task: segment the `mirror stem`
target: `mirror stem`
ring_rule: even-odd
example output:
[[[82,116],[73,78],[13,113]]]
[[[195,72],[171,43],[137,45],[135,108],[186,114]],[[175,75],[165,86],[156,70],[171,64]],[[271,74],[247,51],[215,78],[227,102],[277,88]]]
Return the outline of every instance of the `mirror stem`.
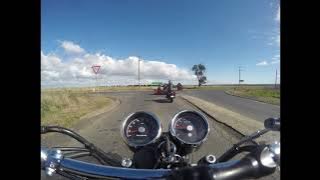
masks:
[[[235,145],[236,147],[241,145],[242,144],[246,142],[257,138],[266,133],[270,131],[269,129],[262,129],[264,130],[260,130],[256,132],[255,132],[252,134],[248,136],[244,137],[244,139],[243,139],[236,144]]]

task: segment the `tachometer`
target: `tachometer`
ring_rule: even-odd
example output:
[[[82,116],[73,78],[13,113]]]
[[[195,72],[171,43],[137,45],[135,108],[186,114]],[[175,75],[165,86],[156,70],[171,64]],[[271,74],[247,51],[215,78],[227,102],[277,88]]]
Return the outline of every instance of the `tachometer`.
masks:
[[[125,120],[122,125],[121,131],[122,135],[122,136],[125,141],[129,146],[134,147],[143,146],[154,142],[160,137],[161,133],[161,127],[160,122],[156,117],[154,114],[142,111],[138,112],[136,112],[129,115]]]
[[[175,115],[173,119],[171,121],[169,126],[170,134],[174,137],[180,141],[185,144],[196,145],[197,145],[203,142],[207,138],[210,128],[209,130],[209,125],[204,115],[200,114],[199,112],[187,110],[184,110]]]

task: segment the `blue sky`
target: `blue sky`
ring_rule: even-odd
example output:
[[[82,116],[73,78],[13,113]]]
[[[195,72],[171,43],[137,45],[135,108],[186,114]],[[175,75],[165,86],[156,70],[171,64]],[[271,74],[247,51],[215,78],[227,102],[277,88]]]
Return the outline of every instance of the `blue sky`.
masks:
[[[42,0],[41,17],[41,43],[42,57],[49,61],[54,57],[59,59],[60,63],[68,64],[78,58],[83,60],[84,54],[94,54],[98,53],[112,57],[115,61],[122,60],[127,60],[136,55],[146,61],[157,61],[175,65],[180,70],[190,70],[193,65],[199,63],[206,65],[208,83],[237,83],[238,77],[238,66],[242,66],[244,70],[241,74],[246,83],[274,83],[275,77],[275,70],[280,68],[279,60],[280,48],[279,36],[280,22],[277,18],[279,9],[279,1],[273,0],[201,0],[197,1],[189,0],[97,0],[58,1]],[[68,53],[66,48],[62,47],[63,42],[69,42],[83,50],[83,54]],[[164,75],[163,79],[171,78]],[[42,78],[48,81],[51,78]],[[152,79],[145,75],[146,79]]]

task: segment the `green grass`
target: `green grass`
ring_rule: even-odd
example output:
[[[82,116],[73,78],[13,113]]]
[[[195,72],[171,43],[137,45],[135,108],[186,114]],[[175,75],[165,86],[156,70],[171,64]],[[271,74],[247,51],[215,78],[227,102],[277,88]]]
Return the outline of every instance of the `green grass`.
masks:
[[[146,91],[151,90],[157,88],[156,86],[140,86],[142,87],[134,86],[119,86],[117,87],[87,87],[75,88],[77,87],[71,88],[58,88],[44,89],[41,91],[46,92],[58,92],[65,91],[63,92],[81,93],[100,92],[108,92],[127,91]]]
[[[210,85],[202,86],[198,87],[197,85],[190,86],[192,85],[188,85],[183,87],[185,88],[183,89],[190,90],[228,90],[234,88],[238,87],[236,86],[238,85]]]
[[[249,87],[243,86],[245,87],[241,87],[231,88],[225,91],[227,92],[227,93],[238,96],[252,99],[272,104],[279,105],[280,105],[280,90],[278,89],[269,88],[261,87]]]
[[[106,97],[98,96],[91,96],[87,93],[77,93],[65,90],[60,91],[56,91],[52,92],[44,91],[41,92],[41,125],[57,125],[65,127],[69,127],[73,125],[78,120],[83,116],[98,109],[106,106],[111,103],[111,99]]]

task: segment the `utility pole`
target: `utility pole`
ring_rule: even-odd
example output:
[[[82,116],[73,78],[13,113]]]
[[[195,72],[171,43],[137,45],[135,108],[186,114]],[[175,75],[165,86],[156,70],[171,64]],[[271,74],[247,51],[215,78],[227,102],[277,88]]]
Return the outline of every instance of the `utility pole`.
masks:
[[[241,68],[241,66],[239,66],[239,87],[242,80],[241,79],[241,71],[243,71]]]
[[[277,70],[276,68],[276,72],[275,83],[275,87],[274,87],[276,90],[277,80]]]
[[[240,87],[240,82],[241,72],[240,74],[241,70],[240,69],[241,67],[239,65],[239,85]]]
[[[140,57],[138,60],[138,78],[139,88],[140,86]]]

